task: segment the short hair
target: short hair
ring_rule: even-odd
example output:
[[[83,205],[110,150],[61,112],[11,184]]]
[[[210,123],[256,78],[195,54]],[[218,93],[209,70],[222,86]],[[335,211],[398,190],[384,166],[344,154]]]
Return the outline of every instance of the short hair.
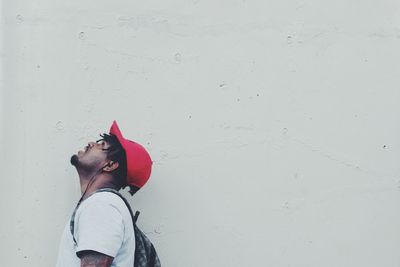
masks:
[[[121,144],[118,140],[116,136],[103,133],[105,134],[100,134],[103,140],[109,144],[109,148],[106,151],[108,159],[118,163],[119,164],[118,168],[113,171],[112,174],[117,186],[119,186],[119,189],[124,188],[128,186],[130,187],[129,193],[132,195],[136,193],[140,188],[133,185],[127,185],[126,176],[127,178],[127,165],[126,154]]]

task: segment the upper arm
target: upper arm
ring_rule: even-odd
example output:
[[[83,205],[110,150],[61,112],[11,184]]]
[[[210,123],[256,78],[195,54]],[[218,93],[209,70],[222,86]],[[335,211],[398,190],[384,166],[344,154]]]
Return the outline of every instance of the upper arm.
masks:
[[[94,251],[89,250],[85,250],[78,253],[78,256],[81,260],[81,267],[110,267],[112,263],[113,259],[113,257]]]

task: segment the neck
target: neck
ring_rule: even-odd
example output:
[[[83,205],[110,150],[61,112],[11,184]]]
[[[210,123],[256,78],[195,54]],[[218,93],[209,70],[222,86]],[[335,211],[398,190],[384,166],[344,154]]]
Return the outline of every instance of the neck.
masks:
[[[88,173],[83,173],[78,171],[79,176],[80,180],[80,184],[82,197],[82,200],[85,199],[98,189],[107,188],[112,188],[118,190],[119,186],[115,184],[115,182],[112,176],[108,173],[107,173],[96,171]]]

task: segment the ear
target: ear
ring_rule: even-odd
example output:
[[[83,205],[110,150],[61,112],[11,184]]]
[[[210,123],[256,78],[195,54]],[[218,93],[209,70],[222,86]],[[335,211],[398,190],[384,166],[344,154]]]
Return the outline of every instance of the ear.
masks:
[[[113,171],[119,167],[119,163],[117,162],[110,161],[107,165],[103,167],[103,171],[107,172],[111,172]]]

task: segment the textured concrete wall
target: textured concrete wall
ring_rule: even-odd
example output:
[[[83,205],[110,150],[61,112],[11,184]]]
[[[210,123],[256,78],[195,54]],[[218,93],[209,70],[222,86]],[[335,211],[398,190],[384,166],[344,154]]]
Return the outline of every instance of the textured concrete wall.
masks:
[[[307,0],[281,1],[106,1],[4,0],[2,8],[2,97],[0,206],[1,210],[0,251],[3,266],[54,266],[61,230],[67,221],[79,196],[78,176],[69,164],[70,156],[100,133],[107,131],[113,119],[117,119],[126,136],[140,142],[148,148],[155,162],[151,182],[130,201],[141,212],[140,224],[154,242],[165,266],[200,267],[206,266],[347,267],[399,266],[400,229],[399,199],[400,187],[400,90],[400,2],[396,0],[368,1],[343,0],[333,1]]]

